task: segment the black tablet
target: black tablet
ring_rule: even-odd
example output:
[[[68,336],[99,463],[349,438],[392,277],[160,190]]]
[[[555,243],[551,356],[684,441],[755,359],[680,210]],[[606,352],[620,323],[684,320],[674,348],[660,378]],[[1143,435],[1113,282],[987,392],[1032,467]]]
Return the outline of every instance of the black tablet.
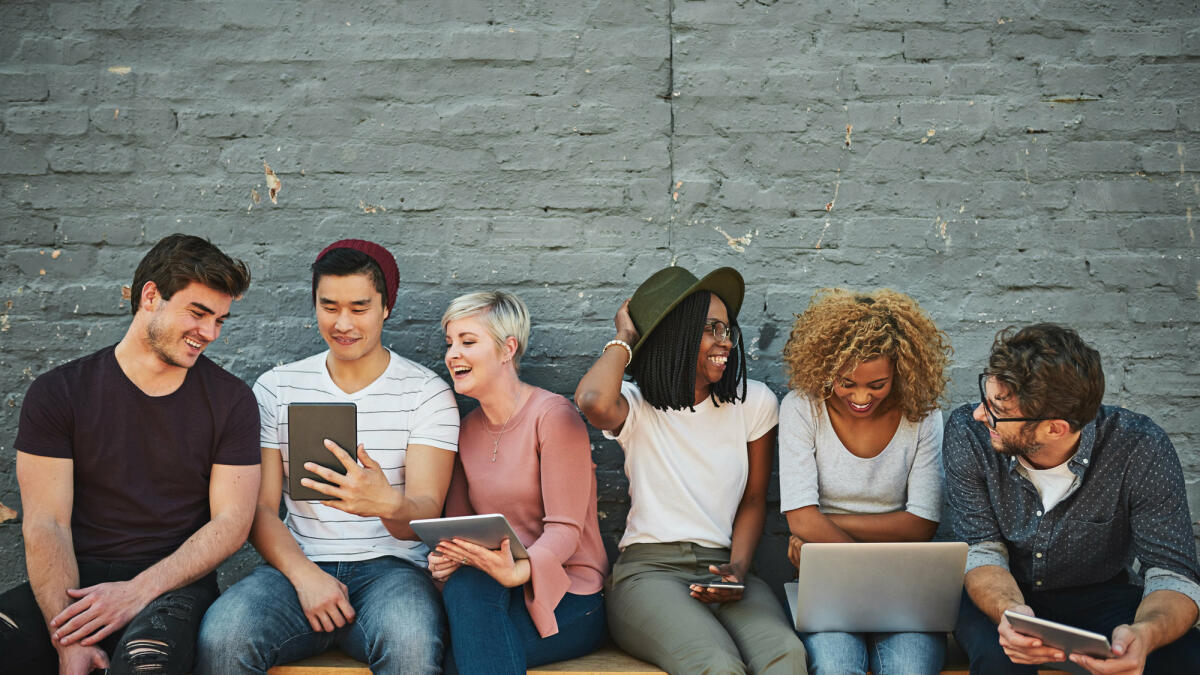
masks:
[[[335,499],[314,489],[303,486],[300,481],[306,477],[319,482],[325,482],[319,476],[303,468],[306,462],[312,462],[342,474],[346,474],[346,468],[324,445],[324,440],[328,438],[342,447],[356,462],[357,434],[356,407],[355,403],[291,403],[288,407],[288,456],[289,470],[288,491],[291,498],[298,501]]]

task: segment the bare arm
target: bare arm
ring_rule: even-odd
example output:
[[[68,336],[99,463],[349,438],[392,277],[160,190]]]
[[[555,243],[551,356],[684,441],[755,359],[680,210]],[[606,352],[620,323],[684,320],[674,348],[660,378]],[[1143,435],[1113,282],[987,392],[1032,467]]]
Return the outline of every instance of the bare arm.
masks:
[[[55,638],[67,643],[79,640],[86,645],[95,644],[126,624],[153,599],[170,590],[184,586],[206,575],[241,546],[246,540],[254,514],[254,500],[259,488],[260,470],[258,465],[217,465],[212,466],[209,488],[210,520],[192,535],[173,553],[126,582],[110,582],[67,592],[78,600],[58,614],[51,622]]]
[[[887,513],[875,514],[831,514],[827,517],[836,525],[856,540],[862,542],[876,542],[899,541],[911,542],[930,541],[937,530],[937,523],[902,510]]]
[[[789,511],[785,514],[791,534],[804,542],[830,542],[849,543],[857,540],[853,537],[828,516],[820,512],[817,505],[811,505]]]
[[[735,515],[732,530],[730,560],[728,564],[710,567],[710,571],[721,576],[724,581],[744,583],[751,565],[754,553],[762,534],[766,513],[766,495],[769,483],[773,452],[777,429],[773,427],[761,437],[745,444],[749,462],[749,473],[747,483]],[[691,588],[691,595],[705,602],[719,603],[740,600],[743,594],[743,590],[721,589],[702,589],[694,584]]]
[[[998,639],[1005,653],[1014,663],[1027,665],[1061,661],[1065,658],[1063,652],[1055,648],[1043,646],[1039,639],[1016,632],[1002,614],[1008,610],[1033,616],[1034,612],[1025,602],[1023,595],[1010,572],[1006,568],[995,565],[984,565],[968,570],[964,580],[964,587],[971,599],[981,611],[997,624]]]
[[[395,538],[413,540],[419,539],[408,524],[413,519],[435,518],[441,516],[453,469],[456,455],[454,451],[426,445],[409,445],[407,450],[406,469],[406,482],[399,508],[380,520]]]
[[[349,601],[348,588],[335,578],[325,572],[305,555],[293,535],[279,517],[279,508],[282,495],[283,467],[280,449],[262,447],[262,476],[253,523],[250,533],[250,541],[266,562],[284,574],[292,584],[307,618],[314,631],[329,632],[355,619],[355,613]]]
[[[621,394],[621,384],[629,353],[620,346],[612,346],[604,351],[580,381],[575,392],[575,403],[594,427],[617,434],[628,416],[629,404]],[[638,335],[628,312],[628,299],[621,306],[614,320],[617,330],[616,339],[621,340],[632,346],[637,342]]]

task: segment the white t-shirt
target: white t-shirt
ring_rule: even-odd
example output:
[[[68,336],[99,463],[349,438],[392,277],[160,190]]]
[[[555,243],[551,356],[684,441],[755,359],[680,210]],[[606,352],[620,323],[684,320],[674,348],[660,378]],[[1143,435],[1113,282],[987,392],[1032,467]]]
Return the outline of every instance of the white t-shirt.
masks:
[[[846,449],[833,428],[824,401],[814,402],[802,393],[791,391],[781,403],[779,441],[780,509],[784,512],[816,504],[822,513],[843,514],[876,514],[903,510],[930,521],[940,522],[943,485],[941,451],[943,430],[941,410],[934,410],[916,424],[903,418],[888,445],[874,458],[860,458]]]
[[[1018,458],[1020,470],[1036,488],[1043,504],[1043,509],[1046,514],[1071,493],[1078,478],[1069,468],[1070,458],[1058,465],[1047,469],[1036,469],[1023,458]]]
[[[628,415],[617,437],[605,431],[605,437],[617,440],[625,452],[624,470],[629,479],[630,508],[619,549],[637,543],[692,542],[706,547],[730,548],[733,521],[747,483],[749,466],[746,444],[767,434],[778,422],[777,397],[761,382],[749,380],[746,401],[714,405],[710,397],[690,410],[658,410],[646,402],[635,383],[624,381],[620,391],[630,406]]]
[[[293,363],[277,367],[263,374],[252,388],[260,406],[262,447],[279,448],[283,462],[286,515],[285,522],[307,557],[318,562],[366,560],[391,555],[425,566],[428,549],[419,541],[399,540],[392,536],[377,517],[356,516],[313,501],[293,501],[288,494],[288,404],[295,402],[351,402],[357,405],[357,438],[371,457],[380,464],[391,486],[404,486],[407,445],[417,444],[457,451],[459,416],[455,399],[448,385],[429,369],[389,351],[390,360],[387,369],[370,385],[350,395],[342,390],[332,381],[326,366],[327,351]]]

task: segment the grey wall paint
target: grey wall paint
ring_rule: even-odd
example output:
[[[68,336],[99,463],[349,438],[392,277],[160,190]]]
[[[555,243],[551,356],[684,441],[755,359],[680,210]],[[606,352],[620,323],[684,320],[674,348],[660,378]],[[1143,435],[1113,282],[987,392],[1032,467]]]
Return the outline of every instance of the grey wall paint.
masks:
[[[950,403],[974,398],[974,377],[995,331],[1010,323],[1050,319],[1075,326],[1103,351],[1111,402],[1152,414],[1173,437],[1190,481],[1194,512],[1200,512],[1200,335],[1200,278],[1194,217],[1200,214],[1200,19],[1193,1],[1035,0],[1001,3],[949,0],[761,2],[577,0],[270,2],[5,2],[0,48],[0,502],[20,510],[11,445],[25,388],[37,373],[120,339],[129,318],[121,293],[141,255],[161,236],[176,230],[202,234],[251,264],[256,280],[210,356],[245,379],[322,348],[307,299],[307,265],[320,246],[347,235],[377,239],[395,251],[405,280],[384,340],[403,354],[437,368],[441,342],[436,320],[449,300],[462,292],[502,286],[527,300],[537,322],[524,373],[534,383],[568,395],[607,338],[618,302],[655,269],[674,262],[699,272],[733,264],[749,282],[744,314],[753,376],[784,392],[779,355],[793,316],[819,286],[894,287],[917,296],[949,334],[956,349]],[[622,528],[627,501],[619,448],[595,435],[604,531],[611,547]],[[0,588],[24,578],[19,524],[0,525]],[[773,581],[784,575],[782,518],[771,516],[758,560]],[[263,161],[283,179],[277,205],[267,198]],[[245,551],[226,568],[226,583],[255,560]]]

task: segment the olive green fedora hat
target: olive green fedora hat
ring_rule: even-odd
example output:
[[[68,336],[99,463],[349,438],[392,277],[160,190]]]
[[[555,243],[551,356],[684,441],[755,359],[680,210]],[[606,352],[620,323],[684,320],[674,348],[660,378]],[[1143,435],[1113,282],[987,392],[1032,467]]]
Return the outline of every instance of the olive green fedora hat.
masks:
[[[735,320],[743,300],[745,287],[743,277],[732,267],[719,268],[699,279],[683,267],[671,266],[656,272],[638,287],[631,299],[628,308],[630,316],[639,335],[639,339],[633,347],[633,354],[637,353],[657,326],[683,299],[698,291],[709,291],[716,294],[725,304],[731,320]]]

